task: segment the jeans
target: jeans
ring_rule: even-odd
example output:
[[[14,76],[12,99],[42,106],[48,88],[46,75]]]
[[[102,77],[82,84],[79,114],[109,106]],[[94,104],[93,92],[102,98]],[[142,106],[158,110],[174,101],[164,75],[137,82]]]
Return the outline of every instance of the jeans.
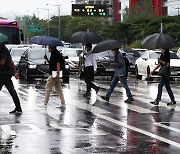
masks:
[[[4,85],[5,85],[5,86],[10,94],[14,102],[15,106],[15,110],[21,111],[22,110],[21,107],[19,98],[15,89],[13,83],[11,79],[11,76],[9,75],[0,75],[0,91]]]
[[[175,99],[172,91],[169,83],[169,77],[166,76],[162,76],[158,86],[158,92],[156,100],[159,101],[161,100],[162,93],[162,89],[165,84],[166,89],[171,100],[171,101],[175,101]]]
[[[127,97],[129,98],[133,98],[133,97],[129,88],[127,84],[127,80],[125,76],[114,76],[112,81],[111,82],[110,87],[107,92],[106,97],[109,98],[110,98],[111,95],[114,89],[118,82],[119,80],[124,88],[125,88]]]

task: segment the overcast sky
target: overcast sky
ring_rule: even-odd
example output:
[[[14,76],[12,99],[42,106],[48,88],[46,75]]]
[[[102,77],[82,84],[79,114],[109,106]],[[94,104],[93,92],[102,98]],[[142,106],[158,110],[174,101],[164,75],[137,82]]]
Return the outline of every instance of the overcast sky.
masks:
[[[75,0],[5,0],[1,3],[0,16],[11,19],[14,19],[15,15],[16,16],[33,15],[33,13],[38,17],[39,14],[40,19],[47,19],[48,17],[48,10],[44,10],[46,9],[49,9],[49,16],[50,18],[55,15],[58,15],[58,6],[53,6],[47,5],[45,4],[57,5],[61,5],[60,9],[61,15],[70,15],[71,13],[71,6]],[[170,6],[168,10],[169,15],[177,15],[179,10],[175,9],[179,6]],[[127,2],[122,2],[122,8],[126,7],[124,6],[129,6],[129,3]],[[38,8],[45,8],[43,9],[36,9]]]
[[[49,16],[51,17],[54,15],[58,15],[58,6],[52,6],[48,5],[48,6],[45,4],[60,5],[61,5],[61,15],[70,15],[71,13],[71,4],[72,4],[74,0],[5,0],[1,2],[0,16],[13,19],[15,15],[16,16],[33,15],[34,12],[38,17],[38,10],[39,12],[40,19],[43,18],[48,18],[48,10],[44,10],[46,9],[49,9]],[[45,8],[43,9],[36,9],[38,8]]]

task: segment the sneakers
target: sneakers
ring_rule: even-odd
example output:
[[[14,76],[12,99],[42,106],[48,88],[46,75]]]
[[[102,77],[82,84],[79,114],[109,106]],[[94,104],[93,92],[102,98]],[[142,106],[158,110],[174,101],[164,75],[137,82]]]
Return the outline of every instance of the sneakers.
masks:
[[[14,109],[14,110],[9,112],[9,114],[21,114],[22,112],[22,110],[18,110]]]
[[[172,101],[172,102],[166,104],[169,105],[175,105],[176,103],[176,101]]]
[[[134,101],[134,98],[129,98],[123,102],[128,103],[132,103],[130,102]]]
[[[105,96],[101,96],[101,98],[107,102],[109,102],[109,98],[108,98]]]
[[[149,102],[154,105],[159,105],[159,101],[158,100],[154,100],[154,101]]]

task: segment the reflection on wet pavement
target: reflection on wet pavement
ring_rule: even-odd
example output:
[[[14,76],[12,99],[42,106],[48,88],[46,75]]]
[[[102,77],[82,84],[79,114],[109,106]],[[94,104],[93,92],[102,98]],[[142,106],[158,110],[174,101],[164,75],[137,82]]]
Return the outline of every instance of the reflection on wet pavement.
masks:
[[[25,154],[58,154],[62,153],[65,154],[108,153],[112,154],[115,153],[138,154],[142,153],[165,154],[171,153],[174,154],[179,153],[180,147],[180,122],[179,118],[180,114],[179,97],[179,91],[178,87],[179,81],[172,82],[172,88],[177,101],[177,106],[168,106],[166,105],[169,100],[169,97],[164,88],[164,90],[161,102],[158,106],[152,106],[149,102],[155,98],[157,93],[157,88],[158,82],[148,82],[140,80],[136,80],[132,77],[128,81],[129,86],[131,89],[134,96],[135,100],[132,104],[123,103],[126,98],[125,92],[120,83],[115,89],[109,103],[104,102],[99,96],[105,94],[106,90],[109,86],[110,80],[98,78],[94,81],[102,87],[97,96],[93,90],[90,98],[82,97],[82,95],[85,91],[85,86],[84,81],[74,78],[71,79],[69,84],[63,84],[63,90],[65,97],[66,103],[65,107],[61,107],[56,92],[51,92],[50,100],[47,107],[43,107],[45,81],[39,81],[41,80],[29,82],[13,80],[22,104],[23,114],[19,115],[9,115],[8,112],[13,109],[14,105],[5,87],[0,93],[1,101],[0,116],[1,116],[0,125],[0,146],[1,148],[0,153]]]

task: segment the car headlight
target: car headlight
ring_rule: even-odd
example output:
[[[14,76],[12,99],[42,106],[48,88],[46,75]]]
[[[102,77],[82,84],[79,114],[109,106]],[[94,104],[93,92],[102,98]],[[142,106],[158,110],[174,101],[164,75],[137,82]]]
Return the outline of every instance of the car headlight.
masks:
[[[36,69],[37,65],[34,64],[30,64],[29,67],[31,69]]]

